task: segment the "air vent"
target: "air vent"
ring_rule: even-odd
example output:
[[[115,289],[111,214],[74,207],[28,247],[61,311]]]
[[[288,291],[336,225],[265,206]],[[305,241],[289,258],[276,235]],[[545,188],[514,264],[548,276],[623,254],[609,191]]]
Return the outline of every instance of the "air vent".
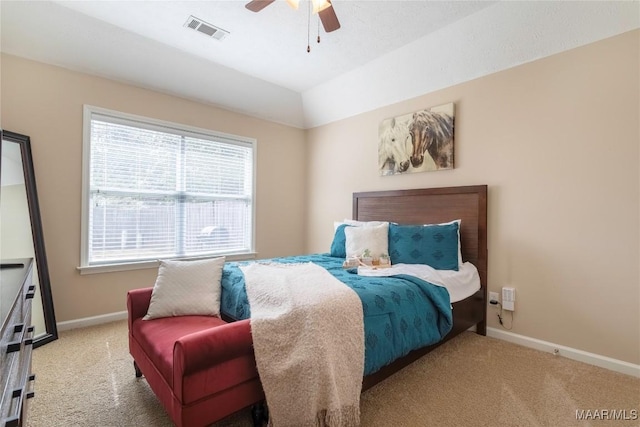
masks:
[[[230,34],[229,32],[220,28],[207,23],[200,19],[193,16],[190,16],[184,25],[185,27],[190,28],[214,39],[219,40],[223,40],[226,36]]]

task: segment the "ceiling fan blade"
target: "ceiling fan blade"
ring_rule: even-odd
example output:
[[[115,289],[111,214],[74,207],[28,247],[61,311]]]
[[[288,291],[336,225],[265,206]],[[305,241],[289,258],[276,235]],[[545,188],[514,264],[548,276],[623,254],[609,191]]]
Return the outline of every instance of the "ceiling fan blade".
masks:
[[[258,12],[265,8],[267,6],[274,2],[276,0],[253,0],[251,1],[245,5],[246,8],[254,12]]]
[[[333,5],[319,12],[319,16],[324,28],[325,32],[329,33],[336,30],[340,28],[340,24],[336,15]],[[330,0],[327,1],[331,4]]]

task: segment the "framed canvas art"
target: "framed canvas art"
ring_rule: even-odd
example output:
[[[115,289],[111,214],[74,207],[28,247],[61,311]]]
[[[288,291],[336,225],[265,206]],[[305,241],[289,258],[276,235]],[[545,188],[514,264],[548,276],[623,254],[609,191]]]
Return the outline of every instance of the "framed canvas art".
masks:
[[[388,175],[454,169],[454,125],[455,107],[454,103],[446,104],[383,120],[379,126],[379,140],[378,144],[379,162],[379,168],[381,175]]]

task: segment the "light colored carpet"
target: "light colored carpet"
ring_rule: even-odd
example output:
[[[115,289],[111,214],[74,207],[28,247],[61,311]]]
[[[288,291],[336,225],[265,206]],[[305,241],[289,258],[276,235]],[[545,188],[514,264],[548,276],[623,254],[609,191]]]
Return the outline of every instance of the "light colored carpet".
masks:
[[[576,410],[626,410],[626,417],[631,419],[634,409],[640,417],[640,379],[632,377],[472,333],[465,333],[364,393],[361,400],[362,426],[457,426],[551,426],[640,426],[640,419],[612,421],[598,419],[576,421]],[[36,374],[36,396],[30,402],[27,425],[31,427],[76,426],[120,427],[125,426],[165,427],[172,424],[144,379],[135,378],[132,360],[128,352],[126,320],[109,324],[63,332],[58,340],[34,350],[33,370]],[[249,411],[245,411],[216,424],[215,427],[251,426]]]

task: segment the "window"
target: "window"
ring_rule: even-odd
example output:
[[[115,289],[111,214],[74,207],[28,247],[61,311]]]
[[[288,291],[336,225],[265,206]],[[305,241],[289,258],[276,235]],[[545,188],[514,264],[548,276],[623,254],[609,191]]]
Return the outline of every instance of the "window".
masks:
[[[81,268],[109,264],[122,264],[166,258],[195,257],[214,255],[249,254],[253,251],[254,164],[255,140],[207,131],[91,107],[85,105],[84,116],[83,203],[83,242]]]

